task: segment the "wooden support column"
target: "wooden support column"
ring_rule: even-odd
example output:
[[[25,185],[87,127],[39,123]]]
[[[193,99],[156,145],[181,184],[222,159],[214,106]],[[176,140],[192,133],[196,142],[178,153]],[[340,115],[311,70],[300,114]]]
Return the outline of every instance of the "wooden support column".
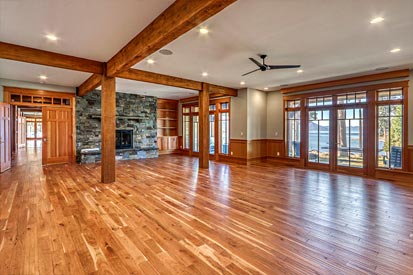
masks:
[[[101,105],[101,176],[101,183],[113,183],[115,180],[115,165],[116,147],[115,143],[116,121],[116,85],[115,78],[108,77],[102,76]]]
[[[210,86],[207,82],[202,84],[202,89],[199,93],[199,167],[209,169],[209,94]]]

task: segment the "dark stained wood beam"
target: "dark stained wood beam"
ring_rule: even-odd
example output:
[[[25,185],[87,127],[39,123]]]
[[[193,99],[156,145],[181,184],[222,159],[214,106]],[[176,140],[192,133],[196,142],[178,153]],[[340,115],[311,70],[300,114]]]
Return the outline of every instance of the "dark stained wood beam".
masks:
[[[286,94],[304,91],[326,88],[335,87],[339,86],[370,82],[375,81],[391,79],[406,77],[408,77],[410,73],[408,69],[400,70],[369,75],[354,77],[343,79],[322,82],[311,84],[302,85],[293,87],[284,88],[280,89],[282,94]]]
[[[114,56],[109,60],[107,70],[107,75],[113,77],[119,73],[130,68],[137,63],[158,50],[217,13],[236,1],[237,0],[177,0],[163,12],[158,17],[136,36]]]
[[[115,164],[116,150],[115,140],[116,126],[116,87],[115,78],[110,78],[103,76],[102,79],[101,104],[101,183],[111,183],[115,182],[116,178],[115,170],[116,166]]]
[[[202,88],[199,92],[199,167],[207,169],[209,168],[209,110],[209,98],[210,90],[209,92],[210,85],[207,83],[203,83]]]
[[[202,83],[197,81],[190,80],[177,77],[150,72],[136,69],[129,69],[116,75],[116,77],[133,80],[152,83],[170,86],[188,89],[194,90],[198,90],[198,91],[202,89]]]
[[[98,74],[94,74],[90,77],[77,88],[77,95],[79,96],[83,96],[100,86],[102,83],[102,75]]]
[[[23,46],[0,42],[0,58],[42,65],[66,69],[85,72],[91,73],[102,74],[103,70],[103,63],[96,61],[83,58],[66,55],[42,50],[27,47]]]

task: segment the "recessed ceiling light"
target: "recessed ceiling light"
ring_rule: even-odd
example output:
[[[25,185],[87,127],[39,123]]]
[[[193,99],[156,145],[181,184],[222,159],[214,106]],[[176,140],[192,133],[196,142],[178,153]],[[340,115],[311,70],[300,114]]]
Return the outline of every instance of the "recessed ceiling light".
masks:
[[[240,85],[245,85],[246,84],[243,80],[242,82],[241,80]]]
[[[209,32],[209,30],[205,27],[203,27],[199,29],[200,34],[208,34]]]
[[[45,36],[48,40],[53,41],[57,41],[58,39],[58,37],[52,34],[48,34]]]
[[[383,17],[375,17],[377,18],[373,18],[370,22],[372,24],[376,24],[381,22],[385,20],[384,19]]]
[[[401,51],[401,49],[399,48],[395,48],[389,51],[392,53],[396,53]]]
[[[208,73],[207,72],[203,72],[202,75],[203,77],[207,77],[208,75]]]
[[[303,71],[304,70],[301,69],[297,70],[297,73],[303,73]]]
[[[264,87],[264,90],[268,90],[268,87]]]
[[[159,50],[159,53],[165,55],[171,55],[174,53],[170,50],[166,49],[163,49]]]
[[[153,64],[156,62],[154,60],[150,58],[150,59],[147,60],[147,63],[149,64]]]
[[[42,80],[46,80],[47,78],[47,76],[45,75],[41,75],[38,77]]]

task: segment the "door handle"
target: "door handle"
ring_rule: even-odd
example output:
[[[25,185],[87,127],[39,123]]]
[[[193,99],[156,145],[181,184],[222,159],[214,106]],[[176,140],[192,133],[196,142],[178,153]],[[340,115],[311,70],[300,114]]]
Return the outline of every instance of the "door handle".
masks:
[[[47,142],[47,138],[43,138],[43,142]]]

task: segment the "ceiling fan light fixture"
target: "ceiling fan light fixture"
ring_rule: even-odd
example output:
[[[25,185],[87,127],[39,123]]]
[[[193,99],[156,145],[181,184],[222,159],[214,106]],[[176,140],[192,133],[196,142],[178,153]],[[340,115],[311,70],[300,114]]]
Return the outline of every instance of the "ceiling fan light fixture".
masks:
[[[302,71],[304,70],[300,69],[296,71],[298,72],[296,73],[300,73],[299,74],[304,72]]]

